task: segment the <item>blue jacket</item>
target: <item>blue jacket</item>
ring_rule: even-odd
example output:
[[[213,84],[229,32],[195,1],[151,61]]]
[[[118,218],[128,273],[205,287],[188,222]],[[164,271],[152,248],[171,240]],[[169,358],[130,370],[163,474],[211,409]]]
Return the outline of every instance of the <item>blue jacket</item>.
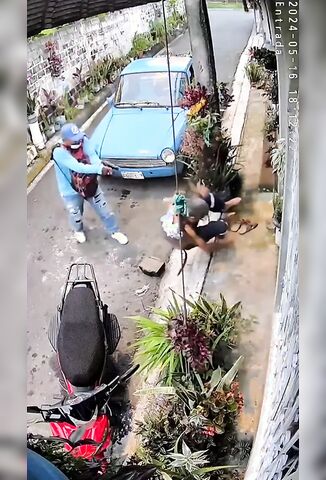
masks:
[[[89,139],[85,136],[84,141],[84,150],[86,154],[89,157],[91,164],[84,164],[78,161],[63,147],[58,147],[54,149],[53,156],[57,181],[59,192],[62,197],[64,197],[78,194],[72,187],[70,182],[71,176],[71,171],[88,174],[96,174],[100,175],[102,173],[103,165]]]

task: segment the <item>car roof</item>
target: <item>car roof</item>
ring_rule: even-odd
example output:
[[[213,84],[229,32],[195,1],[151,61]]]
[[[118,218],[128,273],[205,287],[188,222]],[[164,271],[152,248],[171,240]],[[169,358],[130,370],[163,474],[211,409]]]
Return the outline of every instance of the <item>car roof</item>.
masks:
[[[153,57],[138,59],[133,61],[122,70],[121,75],[128,74],[148,72],[163,72],[168,70],[167,59],[165,55],[161,57]],[[182,72],[187,70],[189,66],[192,62],[192,58],[189,56],[170,56],[170,67],[171,71],[178,71]]]

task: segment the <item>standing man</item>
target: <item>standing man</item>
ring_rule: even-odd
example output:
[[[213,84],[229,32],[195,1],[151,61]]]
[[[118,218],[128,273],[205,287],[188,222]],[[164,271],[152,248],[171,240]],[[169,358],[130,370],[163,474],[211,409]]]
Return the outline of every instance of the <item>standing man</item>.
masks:
[[[102,221],[106,229],[114,240],[123,245],[128,244],[128,238],[124,234],[120,232],[115,214],[108,207],[107,202],[101,189],[98,183],[97,175],[102,175],[106,176],[112,174],[112,169],[102,163],[91,144],[90,140],[86,136],[75,124],[67,123],[62,127],[61,132],[62,144],[54,148],[52,156],[54,162],[57,181],[59,191],[69,215],[71,225],[77,242],[84,243],[86,239],[83,227],[83,220],[84,202],[85,200],[90,204]]]

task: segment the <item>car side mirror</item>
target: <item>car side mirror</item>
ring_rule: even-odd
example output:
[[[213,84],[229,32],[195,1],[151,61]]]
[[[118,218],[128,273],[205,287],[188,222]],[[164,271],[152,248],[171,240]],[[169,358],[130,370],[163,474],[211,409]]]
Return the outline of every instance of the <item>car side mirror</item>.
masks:
[[[112,108],[112,107],[114,103],[114,94],[111,95],[111,96],[107,98],[107,105],[110,107],[108,108]]]

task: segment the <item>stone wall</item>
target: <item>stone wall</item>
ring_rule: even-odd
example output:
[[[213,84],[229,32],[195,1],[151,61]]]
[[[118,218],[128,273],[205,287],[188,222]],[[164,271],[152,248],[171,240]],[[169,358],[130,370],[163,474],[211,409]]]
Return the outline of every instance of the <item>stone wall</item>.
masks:
[[[160,3],[154,3],[135,7],[86,19],[70,24],[59,29],[52,35],[32,37],[28,42],[28,48],[27,57],[28,61],[27,72],[27,86],[31,93],[44,88],[49,91],[54,89],[60,96],[66,90],[74,87],[73,73],[81,66],[84,75],[88,71],[91,60],[100,60],[107,56],[119,57],[127,54],[132,46],[132,41],[136,33],[144,33],[150,31],[150,22],[162,16],[162,8]],[[58,46],[57,51],[62,60],[62,74],[57,79],[51,76],[50,69],[45,50],[45,44],[49,41],[56,41]],[[183,0],[178,0],[177,8],[180,13],[184,13],[184,7]],[[167,1],[167,14],[171,15],[172,11]]]

